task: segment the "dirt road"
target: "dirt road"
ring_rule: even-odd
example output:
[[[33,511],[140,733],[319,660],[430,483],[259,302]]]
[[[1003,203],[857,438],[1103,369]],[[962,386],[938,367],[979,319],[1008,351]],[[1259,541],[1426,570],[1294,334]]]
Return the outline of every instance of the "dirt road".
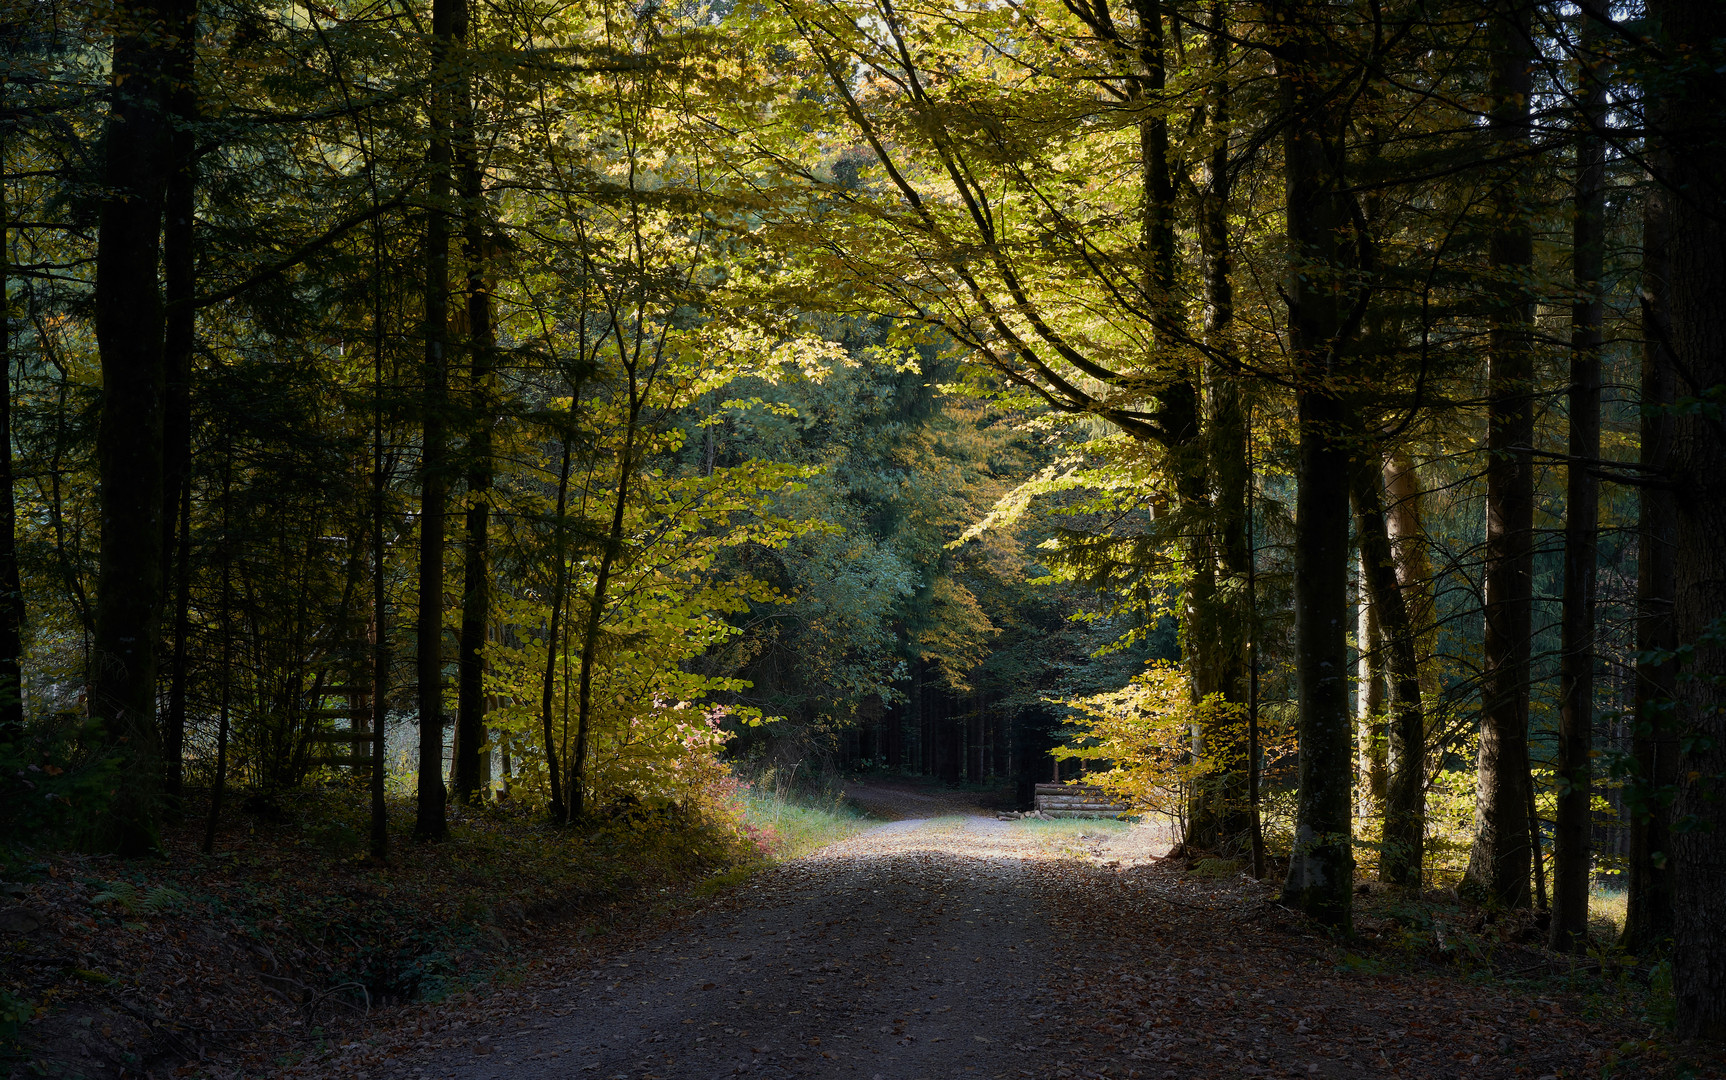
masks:
[[[1037,980],[1062,949],[1043,911],[1030,864],[1050,857],[1047,846],[1014,824],[976,815],[886,823],[810,857],[760,873],[732,895],[661,939],[613,955],[538,995],[540,1009],[509,1026],[478,1028],[436,1060],[398,1066],[398,1074],[464,1078],[641,1077],[931,1077],[999,1074],[1040,1055],[1023,1047],[1046,1017]]]
[[[573,950],[537,979],[449,1009],[421,1030],[396,1033],[384,1059],[356,1046],[348,1067],[337,1053],[320,1067],[352,1076],[431,1080],[706,1080],[721,1077],[900,1080],[976,1077],[1547,1077],[1588,1069],[1614,1037],[1574,1018],[1559,1001],[1519,999],[1507,990],[1391,972],[1380,960],[1357,964],[1276,904],[1270,883],[1197,880],[1148,859],[1152,837],[1115,828],[1080,838],[1073,829],[949,813],[896,821],[761,874],[668,927],[646,930],[632,942]]]

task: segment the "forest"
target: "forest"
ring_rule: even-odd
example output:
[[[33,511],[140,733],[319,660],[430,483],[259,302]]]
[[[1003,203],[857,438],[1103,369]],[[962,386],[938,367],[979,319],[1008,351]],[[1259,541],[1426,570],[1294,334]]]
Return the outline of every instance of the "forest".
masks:
[[[318,790],[356,809],[349,864],[437,863],[454,823],[502,814],[568,838],[616,820],[669,834],[699,820],[749,846],[739,786],[862,775],[1004,790],[1024,810],[1036,785],[1081,779],[1171,828],[1180,851],[1280,883],[1280,904],[1345,941],[1368,887],[1527,915],[1546,949],[1579,957],[1605,947],[1589,921],[1602,889],[1623,895],[1614,948],[1668,962],[1678,1037],[1726,1040],[1726,117],[1726,7],[1711,0],[205,0],[5,0],[0,25],[0,361],[0,871],[13,878],[54,850],[148,862],[176,835],[209,857],[260,807]]]

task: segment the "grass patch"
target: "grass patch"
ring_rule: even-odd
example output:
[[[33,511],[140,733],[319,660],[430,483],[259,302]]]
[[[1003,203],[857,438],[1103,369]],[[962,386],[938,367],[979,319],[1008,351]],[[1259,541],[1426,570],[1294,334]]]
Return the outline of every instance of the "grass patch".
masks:
[[[870,819],[844,802],[838,792],[803,795],[751,786],[742,793],[741,801],[745,822],[768,858],[783,860],[795,859],[825,846],[854,836],[869,824]]]
[[[742,884],[754,873],[755,865],[741,865],[714,874],[696,884],[691,891],[694,896],[709,897]]]
[[[1590,890],[1588,909],[1591,928],[1597,923],[1608,922],[1612,925],[1612,937],[1616,938],[1623,930],[1627,913],[1627,891],[1607,885],[1593,885]]]
[[[1112,839],[1128,831],[1132,825],[1112,819],[1079,819],[1067,818],[1048,820],[1027,818],[1018,820],[1015,825],[1026,832],[1046,852],[1053,855],[1082,858],[1089,853],[1086,845]]]
[[[1063,818],[1044,821],[1036,818],[1019,819],[1017,824],[1032,835],[1053,838],[1079,839],[1089,837],[1107,837],[1124,833],[1132,827],[1129,823],[1107,818],[1087,819]]]

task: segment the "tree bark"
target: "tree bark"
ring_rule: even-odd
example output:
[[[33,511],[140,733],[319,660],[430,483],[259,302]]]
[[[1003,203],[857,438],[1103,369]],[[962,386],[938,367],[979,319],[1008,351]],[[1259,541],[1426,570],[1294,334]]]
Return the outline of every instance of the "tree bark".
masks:
[[[1240,641],[1222,604],[1227,593],[1217,587],[1218,553],[1207,482],[1202,400],[1196,374],[1183,365],[1157,396],[1156,425],[1167,453],[1182,514],[1182,556],[1186,566],[1182,620],[1182,652],[1198,698],[1217,693],[1235,703],[1243,699]],[[1175,346],[1182,338],[1183,313],[1175,294],[1177,251],[1175,220],[1176,185],[1165,100],[1166,64],[1162,4],[1155,0],[1135,0],[1139,72],[1134,84],[1134,100],[1146,113],[1139,127],[1143,199],[1140,248],[1143,261],[1145,300],[1151,314],[1153,348],[1166,365],[1176,363]],[[1191,841],[1206,850],[1233,851],[1247,846],[1249,829],[1244,786],[1246,767],[1243,740],[1231,729],[1195,729],[1195,751],[1212,759],[1214,769],[1193,785],[1189,813]]]
[[[1385,657],[1383,666],[1390,684],[1390,720],[1386,726],[1387,770],[1381,838],[1380,880],[1403,887],[1418,886],[1421,877],[1424,833],[1424,713],[1419,676],[1415,626],[1398,575],[1398,564],[1380,489],[1381,461],[1376,451],[1354,464],[1352,493],[1367,601],[1379,614],[1379,645]]]
[[[1232,194],[1229,168],[1230,100],[1227,78],[1218,77],[1207,88],[1207,175],[1199,206],[1199,235],[1204,264],[1205,312],[1204,337],[1212,352],[1204,367],[1206,413],[1198,469],[1210,486],[1196,502],[1210,520],[1189,526],[1199,537],[1192,558],[1204,561],[1202,584],[1208,592],[1196,635],[1210,657],[1200,659],[1209,672],[1206,690],[1220,692],[1226,701],[1243,706],[1248,699],[1247,647],[1251,631],[1242,589],[1251,564],[1247,528],[1247,491],[1251,480],[1246,451],[1246,424],[1239,379],[1222,357],[1235,357],[1232,258],[1227,215]],[[1252,771],[1250,739],[1234,724],[1226,730],[1202,734],[1219,766],[1213,785],[1214,806],[1194,806],[1194,819],[1201,822],[1198,843],[1233,854],[1249,855],[1261,843],[1248,774]],[[1226,70],[1229,57],[1224,8],[1214,3],[1209,13],[1210,58],[1218,73]],[[1217,588],[1219,574],[1225,587]]]
[[[1652,0],[1650,19],[1669,48],[1659,110],[1664,130],[1657,133],[1671,190],[1667,243],[1669,355],[1678,372],[1678,392],[1698,404],[1674,410],[1671,419],[1672,478],[1675,482],[1674,629],[1679,648],[1689,650],[1675,685],[1673,719],[1681,745],[1671,831],[1674,928],[1674,980],[1678,1037],[1726,1041],[1726,924],[1720,917],[1721,896],[1726,895],[1726,715],[1720,692],[1726,681],[1726,473],[1726,420],[1719,405],[1726,394],[1726,313],[1719,299],[1726,294],[1726,123],[1718,104],[1726,98],[1726,76],[1704,44],[1726,40],[1726,6],[1707,0]]]
[[[464,584],[458,660],[458,707],[452,766],[452,789],[455,799],[468,802],[481,795],[481,760],[486,740],[483,650],[491,616],[490,584],[489,517],[493,470],[495,336],[493,328],[491,287],[487,274],[488,243],[483,176],[475,134],[478,126],[471,99],[471,84],[464,68],[461,84],[461,128],[457,137],[462,190],[473,433],[468,448],[468,504],[465,523]]]
[[[1564,572],[1562,598],[1560,662],[1560,725],[1555,777],[1558,792],[1554,828],[1550,946],[1562,952],[1584,951],[1587,944],[1589,880],[1592,868],[1592,754],[1598,525],[1598,481],[1586,463],[1600,458],[1601,355],[1604,307],[1601,291],[1605,189],[1604,143],[1594,132],[1605,120],[1606,94],[1592,54],[1598,37],[1596,21],[1584,18],[1582,45],[1582,97],[1576,145],[1575,215],[1572,246],[1574,298],[1571,315],[1571,349]]]
[[[1534,438],[1532,328],[1533,308],[1525,282],[1532,262],[1532,236],[1519,180],[1524,168],[1515,163],[1502,168],[1493,196],[1494,225],[1490,241],[1491,275],[1498,293],[1490,319],[1488,350],[1488,411],[1484,658],[1474,840],[1464,884],[1487,903],[1521,909],[1530,905],[1531,841],[1527,806],[1530,777],[1528,739],[1533,547],[1533,469],[1529,452]],[[1496,150],[1509,155],[1525,148],[1529,138],[1533,56],[1530,9],[1523,0],[1512,0],[1490,19],[1489,131]]]
[[[1673,711],[1675,686],[1674,577],[1675,511],[1673,490],[1661,483],[1639,488],[1633,758],[1636,770],[1631,785],[1631,824],[1624,947],[1639,955],[1665,946],[1673,934],[1670,810],[1666,800],[1677,781],[1678,747]],[[1676,367],[1669,353],[1672,336],[1668,319],[1668,202],[1673,196],[1656,184],[1649,190],[1644,207],[1641,303],[1643,343],[1640,398],[1639,462],[1652,477],[1671,478],[1671,405],[1676,399]]]
[[[578,718],[575,749],[567,786],[567,798],[571,820],[580,817],[584,810],[585,765],[591,724],[591,695],[598,643],[612,572],[622,553],[624,523],[634,470],[642,401],[635,368],[627,365],[627,407],[625,437],[617,459],[616,488],[612,516],[596,577],[585,624],[578,687]],[[620,356],[626,353],[620,342]]]
[[[222,637],[220,671],[221,686],[219,708],[216,769],[205,826],[202,848],[204,855],[212,854],[221,816],[227,781],[233,679],[232,570],[232,543],[230,531],[233,449],[230,441],[224,454],[220,530],[221,562],[220,619]]]
[[[567,601],[568,581],[568,556],[564,543],[567,532],[567,500],[571,468],[571,438],[566,434],[562,442],[562,453],[556,500],[556,515],[554,521],[554,577],[547,631],[547,654],[541,689],[541,717],[548,773],[551,820],[560,823],[566,821],[566,806],[560,783],[560,752],[553,735],[553,706],[555,673],[561,647],[563,628],[563,611]]]
[[[1422,694],[1431,697],[1439,691],[1431,662],[1436,642],[1431,565],[1427,552],[1423,516],[1424,493],[1414,462],[1403,451],[1391,451],[1384,457],[1383,476],[1385,503],[1385,523],[1396,571],[1396,580],[1402,595],[1414,640]],[[1413,759],[1417,772],[1423,765],[1424,746]],[[1392,772],[1396,769],[1393,746]]]
[[[967,719],[967,736],[966,779],[969,784],[982,784],[984,773],[984,716],[980,701]]]
[[[388,481],[384,426],[385,295],[383,285],[383,230],[381,219],[374,219],[373,237],[372,442],[370,509],[371,566],[372,680],[371,706],[372,760],[369,782],[370,812],[368,845],[370,858],[379,865],[387,862],[389,843],[386,791],[387,769],[387,730],[392,661],[389,632],[387,551],[385,541]]]
[[[1357,625],[1356,717],[1357,771],[1360,794],[1356,801],[1358,816],[1363,819],[1382,817],[1387,784],[1386,664],[1378,608],[1367,580],[1369,573],[1364,553],[1365,537],[1357,524],[1357,545],[1362,548]]]
[[[10,279],[10,208],[4,174],[0,171],[0,391],[4,391],[0,406],[0,731],[8,742],[21,737],[24,718],[24,689],[22,677],[26,615],[17,558],[11,411],[12,381]],[[0,166],[5,162],[6,130],[0,128]],[[0,110],[4,109],[5,80],[0,77]]]
[[[455,72],[466,19],[463,0],[434,0],[432,11],[432,71],[426,249],[424,259],[424,320],[425,350],[423,362],[421,492],[416,646],[419,731],[415,836],[433,841],[447,837],[447,796],[443,776],[443,643],[444,539],[448,482],[447,419],[448,401],[449,245],[453,155],[451,141]]]
[[[1255,880],[1263,880],[1267,871],[1260,806],[1262,757],[1259,710],[1260,686],[1260,625],[1258,609],[1257,562],[1251,441],[1245,448],[1249,483],[1245,493],[1245,517],[1248,548],[1245,586],[1247,611],[1248,685],[1246,707],[1246,729],[1248,760],[1247,793],[1250,818],[1250,847],[1251,869]],[[1250,441],[1251,428],[1249,414],[1246,430]]]
[[[1346,265],[1342,234],[1350,220],[1340,187],[1345,156],[1344,125],[1326,84],[1330,63],[1320,13],[1296,4],[1277,9],[1285,30],[1284,53],[1276,62],[1283,114],[1287,223],[1291,265],[1286,285],[1290,351],[1297,365],[1298,431],[1297,487],[1294,547],[1295,661],[1298,695],[1299,785],[1294,843],[1283,892],[1284,902],[1345,933],[1351,930],[1354,862],[1351,843],[1352,721],[1348,689],[1349,465],[1347,411],[1338,391],[1348,330],[1343,307]]]
[[[195,210],[197,159],[194,125],[199,111],[195,80],[197,0],[183,0],[177,6],[178,24],[169,94],[174,122],[169,138],[172,165],[165,189],[163,253],[165,378],[163,476],[163,579],[173,576],[175,596],[168,703],[164,719],[162,751],[165,793],[172,804],[178,800],[183,786],[183,750],[186,712],[189,606],[190,491],[192,448],[191,387],[196,336],[195,285]]]
[[[94,321],[103,380],[97,446],[101,533],[90,679],[90,707],[123,758],[121,778],[109,809],[109,839],[121,855],[141,854],[156,847],[161,775],[160,734],[155,721],[155,695],[162,592],[164,410],[166,382],[162,293],[158,276],[165,191],[171,167],[169,101],[176,61],[174,39],[159,28],[180,26],[179,0],[126,0],[116,6],[110,82],[112,102],[104,134],[104,187],[108,194],[99,211]]]
[[[964,737],[963,718],[952,715],[951,710],[954,701],[945,693],[941,693],[941,699],[944,706],[936,722],[939,741],[940,764],[939,773],[943,782],[957,787],[963,776],[963,743]]]
[[[163,757],[165,794],[172,804],[182,797],[185,722],[187,714],[189,682],[189,640],[191,632],[191,485],[188,479],[180,484],[179,504],[175,517],[178,522],[174,540],[172,630],[173,653],[169,674],[168,698],[163,727],[164,737]]]

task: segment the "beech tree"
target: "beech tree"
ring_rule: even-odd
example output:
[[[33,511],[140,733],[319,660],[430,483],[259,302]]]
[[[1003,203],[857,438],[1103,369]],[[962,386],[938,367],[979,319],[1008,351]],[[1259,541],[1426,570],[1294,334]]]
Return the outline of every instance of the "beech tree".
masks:
[[[213,851],[231,790],[281,791],[315,778],[365,783],[374,860],[390,858],[391,780],[415,792],[414,835],[434,841],[488,800],[512,798],[564,826],[646,799],[685,799],[746,757],[923,771],[950,781],[1087,775],[1178,819],[1186,853],[1282,874],[1288,903],[1346,930],[1359,876],[1409,890],[1442,883],[1499,909],[1541,904],[1550,826],[1554,949],[1590,948],[1589,899],[1614,829],[1628,829],[1626,946],[1673,960],[1680,1030],[1720,1038],[1726,953],[1710,904],[1720,893],[1721,461],[1722,15],[1702,0],[1599,6],[1030,1],[975,7],[862,0],[633,8],[601,0],[275,9],[138,0],[34,34],[6,27],[0,133],[0,251],[8,396],[0,423],[0,731],[78,730],[91,767],[115,769],[100,842],[130,856],[201,798]]]

